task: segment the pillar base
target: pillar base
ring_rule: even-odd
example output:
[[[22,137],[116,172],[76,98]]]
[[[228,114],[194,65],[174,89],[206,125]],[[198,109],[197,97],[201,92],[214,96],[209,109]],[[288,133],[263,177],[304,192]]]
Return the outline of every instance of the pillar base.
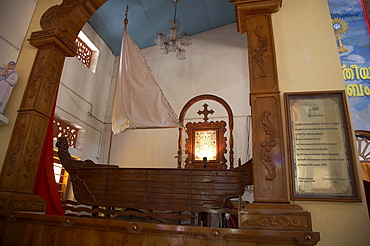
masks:
[[[253,203],[251,204],[247,204],[243,209],[239,211],[239,228],[243,229],[262,230],[266,230],[267,234],[274,232],[280,231],[282,236],[286,234],[297,234],[295,237],[299,245],[315,245],[320,239],[320,233],[312,231],[311,214],[307,211],[303,210],[301,206],[294,204],[283,204],[261,203]]]
[[[18,192],[4,191],[0,191],[0,211],[13,212],[28,212],[41,213],[45,213],[46,209],[46,201],[42,199],[38,196],[33,194]]]

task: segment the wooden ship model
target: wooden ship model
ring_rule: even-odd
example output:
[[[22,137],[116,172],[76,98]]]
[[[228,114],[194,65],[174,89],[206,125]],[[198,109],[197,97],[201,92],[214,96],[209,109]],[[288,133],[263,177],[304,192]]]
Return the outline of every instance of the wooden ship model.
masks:
[[[230,198],[238,198],[244,194],[245,186],[253,184],[253,173],[251,161],[234,168],[231,161],[230,169],[226,169],[227,160],[224,155],[226,151],[226,137],[224,137],[226,121],[209,122],[207,116],[210,112],[204,104],[204,109],[200,114],[204,114],[204,122],[190,122],[186,124],[186,131],[188,135],[186,139],[186,165],[182,169],[180,161],[177,168],[121,168],[115,165],[108,165],[96,164],[89,160],[83,161],[72,158],[68,151],[68,143],[67,138],[61,137],[56,144],[58,148],[58,156],[63,166],[68,172],[73,188],[74,195],[77,202],[64,201],[64,208],[67,214],[75,214],[82,211],[88,212],[93,215],[99,212],[109,218],[136,219],[147,220],[165,223],[184,223],[195,225],[211,226],[210,214],[226,214],[237,215],[237,211],[230,208]],[[219,97],[212,95],[200,95],[190,100],[184,107],[180,116],[180,120],[183,124],[185,114],[188,108],[196,102],[203,100],[214,100],[225,107],[229,115],[229,128],[230,158],[233,159],[233,148],[232,140],[233,118],[231,108]],[[208,160],[196,156],[196,142],[202,141],[196,137],[198,133],[204,134],[209,133],[214,135],[213,143],[217,154]],[[182,129],[180,129],[178,157],[181,161],[182,145]],[[71,206],[80,204],[89,205],[82,207]]]

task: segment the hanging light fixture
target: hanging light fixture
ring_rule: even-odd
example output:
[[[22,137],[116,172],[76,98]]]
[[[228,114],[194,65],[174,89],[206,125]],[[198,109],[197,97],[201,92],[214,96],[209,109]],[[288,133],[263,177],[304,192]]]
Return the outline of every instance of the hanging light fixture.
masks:
[[[176,55],[178,59],[182,60],[186,59],[184,45],[185,47],[191,45],[190,35],[188,33],[184,32],[183,32],[179,35],[176,33],[179,31],[179,27],[180,23],[179,22],[176,18],[177,8],[177,4],[179,0],[174,0],[174,6],[175,10],[174,13],[174,17],[169,28],[169,33],[167,34],[163,31],[157,34],[157,36],[155,40],[154,41],[156,44],[164,54],[168,54],[170,52],[176,52]]]

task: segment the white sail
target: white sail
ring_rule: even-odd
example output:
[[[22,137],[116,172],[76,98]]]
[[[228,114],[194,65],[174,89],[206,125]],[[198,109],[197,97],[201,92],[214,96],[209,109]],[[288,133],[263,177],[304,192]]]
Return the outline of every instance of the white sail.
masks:
[[[124,29],[116,85],[116,89],[113,103],[112,120],[112,128],[114,135],[129,129],[140,129],[157,128],[182,127],[175,113],[162,92],[151,72],[140,50],[128,34]]]

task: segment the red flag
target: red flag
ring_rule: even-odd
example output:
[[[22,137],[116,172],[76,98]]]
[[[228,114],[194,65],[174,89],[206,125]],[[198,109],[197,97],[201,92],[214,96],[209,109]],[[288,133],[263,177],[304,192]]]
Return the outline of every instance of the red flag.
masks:
[[[57,215],[64,216],[64,212],[61,203],[54,175],[53,164],[53,123],[56,100],[55,100],[53,110],[51,117],[49,121],[48,127],[39,163],[34,183],[33,192],[34,194],[39,196],[43,199],[47,201],[46,212],[47,215]]]

